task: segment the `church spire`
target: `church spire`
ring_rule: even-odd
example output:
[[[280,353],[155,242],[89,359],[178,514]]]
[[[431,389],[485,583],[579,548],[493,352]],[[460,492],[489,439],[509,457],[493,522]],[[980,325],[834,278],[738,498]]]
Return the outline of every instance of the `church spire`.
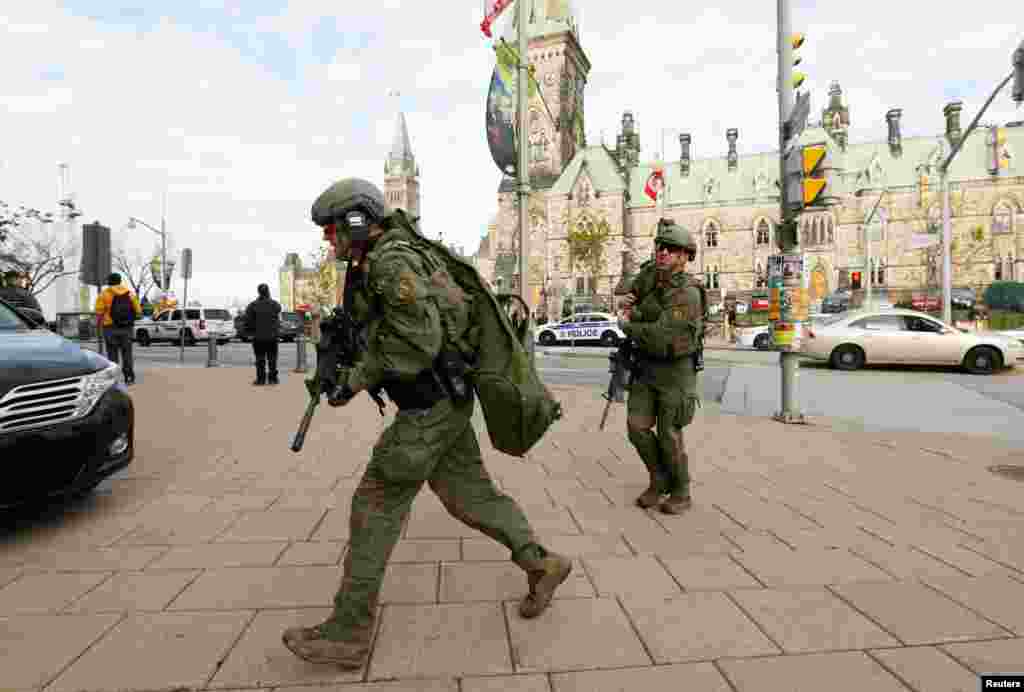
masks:
[[[419,169],[413,155],[404,112],[398,111],[392,143],[385,165],[385,195],[388,202],[392,207],[403,209],[418,217],[420,206],[419,183]]]
[[[399,111],[396,121],[395,130],[389,155],[389,159],[393,161],[414,161],[404,112]]]

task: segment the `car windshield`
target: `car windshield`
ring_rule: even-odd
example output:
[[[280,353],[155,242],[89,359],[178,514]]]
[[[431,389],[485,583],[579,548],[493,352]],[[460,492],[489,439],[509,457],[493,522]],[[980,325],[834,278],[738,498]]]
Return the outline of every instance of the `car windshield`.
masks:
[[[211,320],[230,320],[231,318],[229,313],[227,310],[217,309],[206,309],[205,311],[206,319]]]
[[[0,330],[8,331],[11,330],[29,330],[31,326],[18,316],[13,309],[0,302]]]
[[[292,312],[282,312],[280,316],[283,321],[299,322],[300,320],[298,313]]]

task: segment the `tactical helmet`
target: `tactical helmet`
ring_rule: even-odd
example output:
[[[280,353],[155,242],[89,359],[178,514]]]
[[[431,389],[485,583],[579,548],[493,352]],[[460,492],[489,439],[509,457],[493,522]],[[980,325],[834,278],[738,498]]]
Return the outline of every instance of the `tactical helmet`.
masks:
[[[334,223],[348,212],[355,210],[360,210],[369,216],[371,221],[378,223],[391,214],[392,210],[386,202],[383,194],[377,186],[363,179],[355,178],[345,178],[333,184],[319,196],[312,206],[311,213],[312,222],[319,226],[324,226]]]
[[[680,247],[696,254],[697,248],[696,242],[691,233],[684,227],[671,220],[663,218],[659,221],[655,241],[656,246],[661,245]]]

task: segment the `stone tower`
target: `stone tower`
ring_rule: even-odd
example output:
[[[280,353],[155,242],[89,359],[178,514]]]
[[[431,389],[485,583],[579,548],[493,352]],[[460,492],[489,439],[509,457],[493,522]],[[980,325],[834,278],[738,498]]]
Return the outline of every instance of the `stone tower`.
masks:
[[[384,191],[389,206],[406,210],[410,215],[420,216],[419,169],[412,154],[410,141],[404,113],[398,112],[392,144],[385,166]]]
[[[843,93],[840,85],[837,81],[833,81],[830,86],[829,93],[830,100],[827,108],[823,109],[822,116],[822,127],[828,132],[841,148],[845,151],[847,144],[847,137],[850,120],[849,108],[843,103]]]
[[[571,2],[567,0],[522,0],[529,3],[528,13],[529,61],[535,68],[535,78],[543,99],[536,97],[530,100],[527,126],[531,184],[534,190],[548,189],[584,144],[584,91],[590,64],[581,47]],[[503,38],[513,47],[517,46],[518,12],[514,7],[508,11],[513,17],[506,24]],[[552,119],[558,123],[557,131]]]

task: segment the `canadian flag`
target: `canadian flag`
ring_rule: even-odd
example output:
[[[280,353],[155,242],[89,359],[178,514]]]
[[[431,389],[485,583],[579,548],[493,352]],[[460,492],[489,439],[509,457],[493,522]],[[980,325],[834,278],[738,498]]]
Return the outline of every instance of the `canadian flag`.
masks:
[[[497,19],[500,14],[512,4],[515,0],[485,0],[484,5],[484,12],[485,16],[480,25],[481,30],[486,37],[492,38],[491,27],[492,23]]]
[[[664,179],[664,170],[660,166],[655,168],[647,180],[644,190],[645,194],[653,200],[651,201],[657,201],[658,195],[663,191],[665,182]]]

